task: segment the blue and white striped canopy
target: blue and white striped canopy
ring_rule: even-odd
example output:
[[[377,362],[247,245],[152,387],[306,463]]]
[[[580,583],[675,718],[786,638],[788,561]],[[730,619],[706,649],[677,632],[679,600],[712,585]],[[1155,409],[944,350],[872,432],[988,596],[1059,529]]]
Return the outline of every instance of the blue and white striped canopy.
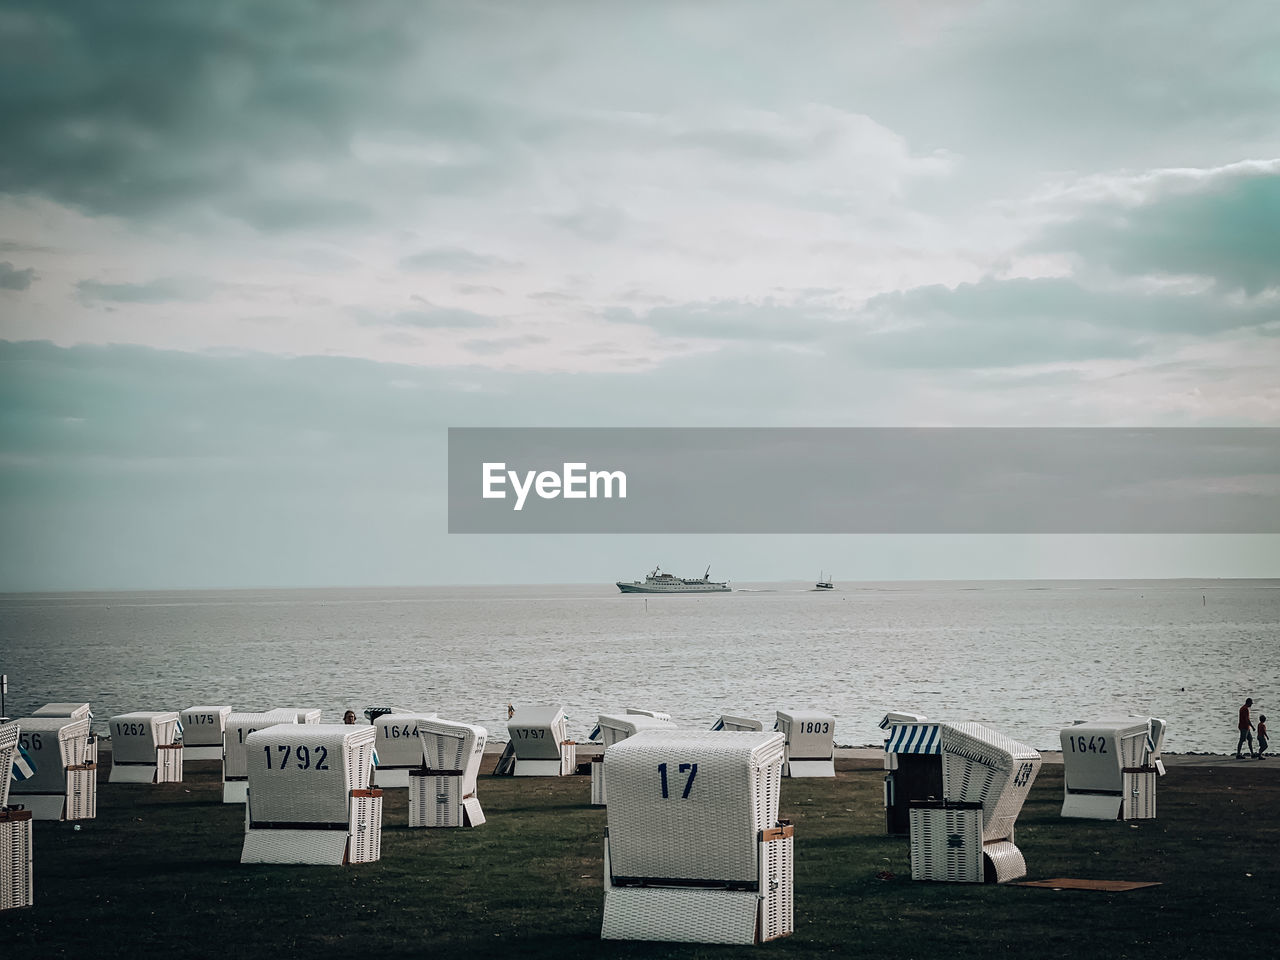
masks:
[[[940,724],[905,724],[892,726],[885,747],[887,753],[929,754],[941,754],[941,739],[939,731]]]

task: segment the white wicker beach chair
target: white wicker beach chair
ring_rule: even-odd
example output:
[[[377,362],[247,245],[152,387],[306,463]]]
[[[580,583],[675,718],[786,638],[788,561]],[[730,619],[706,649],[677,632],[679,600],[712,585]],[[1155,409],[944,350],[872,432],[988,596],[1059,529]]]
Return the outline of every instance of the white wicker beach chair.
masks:
[[[228,715],[225,722],[223,738],[223,803],[245,803],[247,794],[248,782],[248,769],[246,759],[246,739],[253,732],[279,724],[297,724],[296,711],[289,709],[277,709],[271,711],[251,713],[234,712]]]
[[[33,905],[33,835],[31,811],[9,809],[10,770],[22,730],[20,723],[0,720],[0,911]]]
[[[756,732],[763,731],[763,724],[760,720],[729,715],[721,715],[711,729],[713,731],[740,732]]]
[[[1153,819],[1156,815],[1156,779],[1165,772],[1159,755],[1164,736],[1165,722],[1158,718],[1127,717],[1075,723],[1060,731],[1064,768],[1064,803],[1061,813],[1063,817],[1094,819]]]
[[[436,718],[436,712],[406,712],[380,714],[373,723],[376,734],[376,745],[377,763],[374,773],[375,785],[381,789],[410,787],[410,770],[424,768],[425,760],[418,724],[422,720]]]
[[[96,764],[87,761],[89,718],[73,719],[62,717],[31,717],[18,720],[21,730],[19,742],[27,752],[35,771],[31,777],[13,783],[10,795],[32,812],[35,820],[68,820],[91,819],[96,816]]]
[[[942,799],[943,793],[940,724],[928,722],[925,715],[905,712],[890,712],[881,721],[880,728],[885,731],[884,779],[884,797],[887,831],[891,835],[909,835],[909,805],[913,802]]]
[[[786,736],[786,753],[782,774],[786,777],[834,777],[834,739],[835,721],[833,716],[827,713],[811,710],[778,710],[775,729]]]
[[[370,788],[375,734],[368,725],[280,723],[254,731],[245,737],[248,792],[242,863],[286,863],[336,865],[373,862],[380,858],[382,791]]]
[[[98,753],[98,739],[94,734],[92,728],[93,716],[89,703],[48,703],[32,712],[32,716],[42,718],[51,717],[56,718],[87,719],[91,722],[87,737],[87,751],[84,762],[97,764],[99,760]]]
[[[567,719],[562,707],[557,704],[520,707],[508,721],[507,728],[515,758],[513,773],[517,776],[570,776],[576,768],[576,743],[568,738]]]
[[[610,746],[604,759],[610,794],[605,842],[605,896],[602,938],[748,944],[790,934],[793,928],[793,828],[777,819],[785,739],[780,733],[649,730]]]
[[[179,717],[177,712],[140,711],[112,717],[109,724],[112,747],[112,764],[109,783],[161,783],[182,781],[182,745],[179,738]]]
[[[938,800],[909,803],[912,879],[966,882],[1006,882],[1026,875],[1025,860],[1014,842],[1014,824],[1042,762],[1038,751],[977,723],[938,723],[944,795]]]
[[[591,767],[592,805],[607,805],[607,793],[603,757],[609,747],[640,732],[648,730],[674,730],[676,725],[669,720],[651,716],[647,714],[628,714],[600,714],[592,737],[593,741],[598,737],[604,746],[603,752],[592,759]]]
[[[180,720],[183,730],[183,751],[184,761],[203,760],[222,760],[224,747],[223,743],[226,721],[234,710],[230,705],[214,706],[191,706],[180,712]]]
[[[479,826],[486,821],[476,794],[477,779],[487,739],[487,731],[484,727],[436,718],[419,720],[418,727],[427,768],[410,772],[409,827],[440,827]]]

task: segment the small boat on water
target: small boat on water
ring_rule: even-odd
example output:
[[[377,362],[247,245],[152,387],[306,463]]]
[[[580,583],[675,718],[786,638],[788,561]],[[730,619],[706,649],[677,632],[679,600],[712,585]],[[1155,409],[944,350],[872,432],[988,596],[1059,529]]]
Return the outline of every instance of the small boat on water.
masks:
[[[714,582],[709,580],[709,565],[701,580],[680,578],[664,572],[658,567],[648,574],[644,581],[616,582],[617,586],[622,593],[698,593],[730,592],[729,582]]]
[[[819,578],[815,585],[815,590],[830,590],[834,589],[834,584],[828,573],[820,572]]]

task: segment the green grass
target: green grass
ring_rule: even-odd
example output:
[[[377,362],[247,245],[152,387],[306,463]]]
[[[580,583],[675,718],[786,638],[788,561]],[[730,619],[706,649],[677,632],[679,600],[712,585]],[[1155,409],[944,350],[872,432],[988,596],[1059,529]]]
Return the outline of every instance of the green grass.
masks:
[[[0,949],[4,956],[102,958],[151,956],[162,950],[184,957],[264,958],[517,956],[563,960],[600,957],[787,957],[966,958],[1021,957],[1192,958],[1267,953],[1278,940],[1280,761],[1175,767],[1158,785],[1158,820],[1128,823],[1061,819],[1062,767],[1044,766],[1018,822],[1017,839],[1032,878],[1071,877],[1160,881],[1162,886],[1118,894],[996,886],[912,882],[906,839],[885,836],[881,770],[867,761],[841,761],[837,779],[783,781],[782,815],[796,822],[794,935],[751,948],[600,941],[603,809],[589,806],[589,778],[539,779],[481,777],[478,793],[489,821],[478,829],[408,830],[405,790],[386,794],[381,862],[357,867],[242,866],[243,807],[220,804],[220,783],[208,764],[188,765],[187,783],[152,786],[100,784],[96,821],[35,824],[35,907],[0,915]]]

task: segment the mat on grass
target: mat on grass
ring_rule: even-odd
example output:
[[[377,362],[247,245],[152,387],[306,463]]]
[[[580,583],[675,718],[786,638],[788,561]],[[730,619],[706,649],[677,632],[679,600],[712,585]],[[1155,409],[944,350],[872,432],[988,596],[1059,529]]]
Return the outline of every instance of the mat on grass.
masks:
[[[1160,885],[1160,882],[1142,881],[1099,880],[1072,878],[1054,878],[1043,880],[1018,882],[1012,885],[1054,889],[1071,889],[1113,892],[1124,892],[1132,890]]]

